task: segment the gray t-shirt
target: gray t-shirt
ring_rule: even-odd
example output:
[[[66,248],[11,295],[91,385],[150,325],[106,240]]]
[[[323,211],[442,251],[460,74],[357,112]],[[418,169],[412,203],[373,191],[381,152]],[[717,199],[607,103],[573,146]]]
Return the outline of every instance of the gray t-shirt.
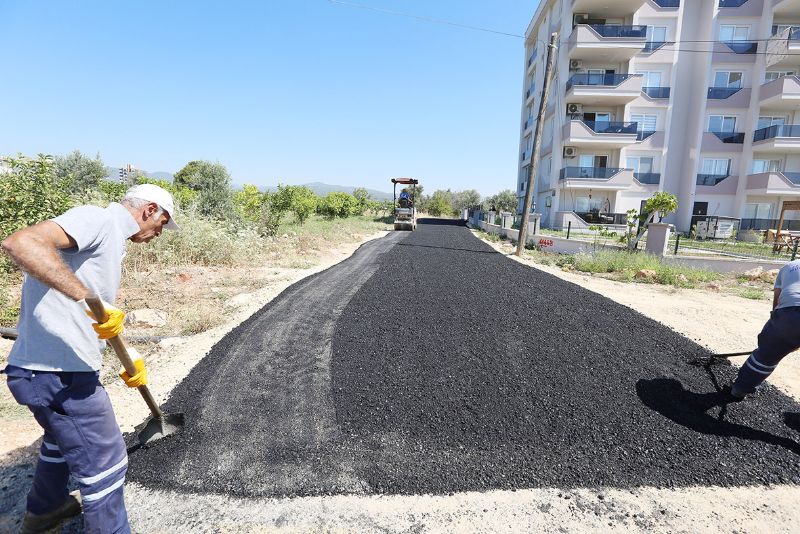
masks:
[[[26,275],[23,283],[20,316],[18,326],[18,337],[9,354],[8,364],[27,369],[46,371],[96,371],[100,369],[105,342],[99,340],[91,325],[93,321],[87,316],[82,306],[59,292]],[[53,219],[76,242],[77,246],[59,251],[64,261],[82,283],[108,303],[114,303],[121,279],[121,266],[126,250],[126,240],[139,231],[138,223],[125,207],[113,202],[105,209],[93,206],[76,207]]]
[[[776,308],[780,308],[800,306],[800,260],[795,260],[782,267],[779,272],[774,287],[781,290],[777,306]]]

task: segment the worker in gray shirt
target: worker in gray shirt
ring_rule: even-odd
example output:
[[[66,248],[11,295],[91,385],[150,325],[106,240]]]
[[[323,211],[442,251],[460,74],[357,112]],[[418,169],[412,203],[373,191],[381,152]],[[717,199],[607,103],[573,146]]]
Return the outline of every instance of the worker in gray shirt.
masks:
[[[108,396],[98,378],[105,341],[117,335],[123,330],[124,313],[113,305],[119,288],[127,241],[145,243],[160,235],[163,228],[178,229],[171,216],[174,212],[173,199],[166,190],[149,183],[132,187],[120,203],[111,203],[108,207],[78,206],[55,218],[18,231],[2,241],[2,248],[25,273],[22,290],[18,337],[9,355],[5,372],[9,389],[19,404],[28,407],[44,432],[39,458],[28,499],[22,527],[22,533],[46,532],[59,525],[64,519],[79,514],[83,508],[86,533],[129,533],[130,529],[124,504],[123,487],[128,459],[125,445]],[[107,318],[101,323],[88,316],[83,299],[93,293],[101,296]],[[132,376],[122,372],[121,377],[130,388],[146,384],[144,361],[133,351],[137,373]],[[77,495],[67,493],[69,476],[74,478],[80,490]]]
[[[800,348],[800,260],[794,260],[780,269],[774,287],[773,309],[769,319],[758,336],[758,347],[749,357],[740,369],[737,377],[731,388],[730,393],[734,400],[741,400],[751,393],[770,375],[785,356]]]

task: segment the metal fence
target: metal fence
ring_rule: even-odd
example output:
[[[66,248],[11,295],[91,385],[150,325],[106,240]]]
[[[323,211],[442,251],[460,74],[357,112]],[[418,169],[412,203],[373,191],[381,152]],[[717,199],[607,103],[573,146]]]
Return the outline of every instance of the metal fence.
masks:
[[[792,261],[798,257],[798,245],[800,245],[800,237],[796,238],[788,234],[782,234],[779,238],[775,238],[771,241],[764,241],[750,242],[733,239],[699,239],[678,234],[670,237],[669,252],[675,255],[710,256],[785,261]]]

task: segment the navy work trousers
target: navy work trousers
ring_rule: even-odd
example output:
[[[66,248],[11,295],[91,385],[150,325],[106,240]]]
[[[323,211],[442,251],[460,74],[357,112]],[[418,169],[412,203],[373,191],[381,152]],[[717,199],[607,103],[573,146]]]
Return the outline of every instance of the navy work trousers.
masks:
[[[5,371],[8,376],[8,386],[18,403],[28,407],[45,432],[31,490],[28,496],[27,509],[34,514],[47,513],[62,505],[67,497],[67,486],[70,473],[78,483],[83,503],[85,532],[93,534],[130,533],[123,497],[123,488],[128,461],[126,448],[107,393],[100,383],[97,372],[43,372],[8,366]]]
[[[786,355],[800,348],[800,307],[787,307],[773,310],[769,319],[758,336],[758,348],[753,352],[740,369],[733,387],[736,391],[746,394],[753,393],[758,386],[770,375]]]

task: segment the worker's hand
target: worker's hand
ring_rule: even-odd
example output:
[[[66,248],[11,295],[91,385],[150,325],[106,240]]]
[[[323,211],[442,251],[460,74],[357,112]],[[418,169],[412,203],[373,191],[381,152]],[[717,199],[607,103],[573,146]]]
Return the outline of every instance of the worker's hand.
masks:
[[[117,336],[123,332],[124,328],[124,324],[125,313],[109,303],[102,301],[106,316],[105,322],[100,322],[102,318],[96,318],[86,304],[85,299],[78,302],[83,305],[86,313],[89,317],[99,322],[91,324],[100,339],[106,340]]]
[[[127,350],[129,355],[133,361],[137,373],[132,376],[126,371],[122,369],[119,374],[127,386],[132,388],[136,388],[147,384],[147,373],[144,360],[139,353],[135,349],[128,347]]]

